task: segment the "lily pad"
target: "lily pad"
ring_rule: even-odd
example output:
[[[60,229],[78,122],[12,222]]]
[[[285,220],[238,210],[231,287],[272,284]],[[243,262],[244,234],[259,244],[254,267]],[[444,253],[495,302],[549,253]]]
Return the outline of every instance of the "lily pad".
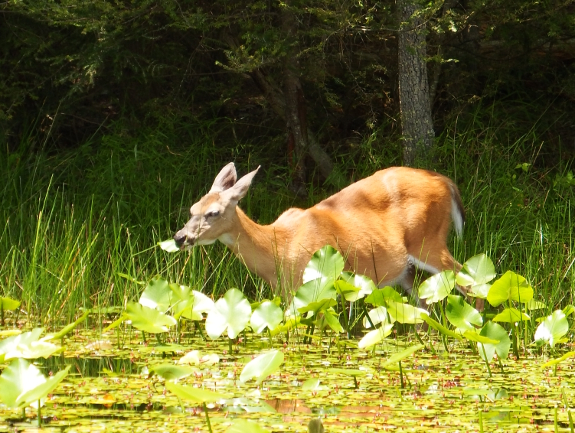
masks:
[[[250,319],[251,315],[251,307],[249,302],[245,297],[242,292],[237,289],[229,289],[224,296],[224,297],[215,302],[214,307],[209,312],[205,324],[206,331],[209,337],[213,339],[217,339],[227,330],[228,337],[231,339],[235,338],[238,334],[244,330]]]
[[[157,276],[150,281],[140,296],[139,303],[144,306],[156,309],[162,312],[166,312],[172,304],[175,297],[169,287],[169,283],[164,279]]]
[[[455,276],[454,272],[450,270],[446,270],[427,278],[419,287],[419,296],[421,299],[425,299],[428,304],[436,303],[446,298],[451,292],[455,285]]]
[[[464,300],[462,296],[456,295],[448,295],[447,300],[446,311],[445,309],[446,316],[450,323],[462,330],[473,330],[476,326],[479,327],[483,324],[483,320],[481,314]]]
[[[528,283],[525,278],[511,271],[507,271],[504,275],[494,282],[490,288],[487,299],[490,304],[495,307],[507,301],[514,301],[524,303],[529,302],[533,297],[533,289]]]
[[[508,355],[511,344],[511,341],[506,330],[498,324],[491,321],[489,321],[481,328],[480,335],[500,342],[496,344],[484,343],[477,343],[479,353],[481,358],[489,362],[493,359],[494,354],[496,353],[500,359],[506,359]]]
[[[269,376],[279,370],[280,365],[284,362],[284,357],[283,352],[277,350],[273,350],[258,356],[245,365],[240,375],[240,381],[244,383],[253,378],[255,378],[258,385]]]
[[[556,310],[551,315],[547,316],[543,322],[537,327],[534,338],[535,342],[539,344],[547,343],[552,347],[565,336],[569,329],[569,325],[566,316],[562,310]]]
[[[384,340],[388,336],[390,335],[393,328],[393,324],[384,323],[381,327],[369,332],[362,338],[358,344],[358,348],[367,348],[377,344]]]
[[[34,359],[42,357],[47,358],[52,355],[63,350],[60,346],[57,346],[48,341],[51,337],[39,338],[43,332],[43,328],[34,328],[32,331],[13,336],[0,341],[0,361],[18,358]]]
[[[485,254],[479,254],[472,257],[464,263],[461,270],[456,277],[456,282],[461,286],[474,286],[488,283],[496,277],[495,268],[493,263],[489,257]]]
[[[42,400],[57,387],[60,382],[65,378],[71,366],[67,367],[50,378],[46,379],[37,367],[23,359],[14,359],[6,369],[4,369],[0,378],[0,398],[8,407],[15,408],[24,407]]]
[[[260,333],[267,328],[271,330],[277,327],[283,321],[283,312],[281,308],[272,301],[265,301],[258,306],[253,312],[249,323],[256,333]]]
[[[529,321],[530,317],[526,314],[522,312],[515,308],[507,308],[492,318],[493,322],[513,323],[521,321]]]
[[[197,404],[211,403],[226,399],[228,395],[194,387],[176,384],[168,380],[165,385],[167,389],[174,393],[179,397],[185,400],[191,401]]]
[[[150,333],[160,333],[169,331],[169,328],[177,324],[176,319],[157,310],[157,309],[144,306],[138,303],[129,303],[126,308],[125,317],[131,321],[133,326],[142,331]]]

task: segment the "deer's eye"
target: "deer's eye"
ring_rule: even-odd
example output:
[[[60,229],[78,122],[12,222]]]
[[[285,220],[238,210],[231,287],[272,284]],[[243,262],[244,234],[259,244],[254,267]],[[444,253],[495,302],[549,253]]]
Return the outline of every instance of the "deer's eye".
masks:
[[[213,210],[215,211],[210,211],[205,214],[205,217],[208,218],[212,218],[216,217],[220,215],[220,212],[217,210]]]

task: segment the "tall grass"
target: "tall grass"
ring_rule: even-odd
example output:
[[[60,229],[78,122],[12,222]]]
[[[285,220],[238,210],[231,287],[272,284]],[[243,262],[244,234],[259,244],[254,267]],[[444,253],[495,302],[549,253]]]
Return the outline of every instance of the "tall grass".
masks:
[[[238,287],[256,299],[271,295],[269,287],[252,274],[221,244],[195,248],[189,253],[168,254],[156,247],[157,242],[170,237],[186,220],[189,205],[207,191],[219,169],[230,160],[235,160],[241,174],[261,163],[263,167],[241,207],[260,223],[270,223],[287,207],[310,205],[333,192],[314,187],[312,195],[302,203],[289,192],[286,171],[274,164],[276,157],[265,154],[267,149],[245,143],[231,150],[215,146],[212,125],[188,125],[175,122],[130,136],[121,126],[101,139],[85,143],[78,149],[51,154],[34,148],[34,136],[25,137],[18,153],[0,153],[0,294],[22,300],[24,311],[30,319],[47,325],[70,320],[81,308],[120,306],[137,297],[142,288],[134,281],[146,281],[159,274],[168,279],[217,296],[232,287]],[[568,182],[569,162],[559,161],[554,167],[538,162],[542,141],[536,128],[524,132],[497,122],[498,116],[470,115],[464,124],[453,124],[439,140],[435,163],[438,169],[456,180],[461,190],[467,210],[467,222],[463,241],[452,240],[452,252],[461,261],[483,251],[495,261],[500,272],[511,269],[527,277],[550,308],[573,302],[575,244],[572,233],[575,187]],[[341,159],[354,181],[397,161],[389,148],[400,147],[397,143],[378,153],[381,141],[373,136],[367,138],[352,154]]]

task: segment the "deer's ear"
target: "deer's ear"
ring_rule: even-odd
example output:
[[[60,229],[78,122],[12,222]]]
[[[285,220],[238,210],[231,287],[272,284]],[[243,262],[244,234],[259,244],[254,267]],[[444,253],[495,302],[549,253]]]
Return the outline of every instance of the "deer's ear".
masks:
[[[238,201],[245,196],[251,184],[254,177],[258,171],[261,166],[258,166],[258,168],[244,176],[237,181],[234,186],[225,192],[229,199],[233,201]]]
[[[236,183],[237,175],[235,167],[233,162],[231,162],[222,169],[216,177],[210,190],[209,193],[217,192],[221,192],[231,188]]]

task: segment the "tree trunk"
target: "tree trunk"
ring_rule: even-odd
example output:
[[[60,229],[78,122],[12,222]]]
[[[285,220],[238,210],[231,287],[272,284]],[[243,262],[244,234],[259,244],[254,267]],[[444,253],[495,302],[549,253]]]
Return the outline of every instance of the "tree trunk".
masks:
[[[321,174],[326,178],[328,183],[340,188],[347,183],[344,177],[325,150],[320,146],[308,128],[306,104],[303,90],[299,76],[299,68],[295,44],[297,29],[297,21],[294,15],[288,8],[283,8],[282,13],[282,29],[286,39],[290,45],[283,64],[283,88],[277,85],[260,69],[252,71],[250,75],[262,92],[272,108],[286,123],[288,161],[294,172],[294,189],[301,193],[306,177],[305,158],[308,154],[317,165]]]
[[[399,20],[401,24],[398,39],[398,65],[400,114],[404,144],[403,157],[405,165],[413,165],[417,158],[425,157],[431,148],[434,136],[427,72],[427,67],[425,59],[426,53],[426,31],[421,18],[414,15],[417,11],[418,7],[413,0],[397,0]]]
[[[296,190],[300,190],[303,186],[306,180],[305,161],[305,156],[309,147],[307,129],[306,109],[303,91],[297,72],[297,61],[293,53],[289,53],[285,61],[284,76],[285,116],[287,135],[289,163],[294,173],[294,186]]]

